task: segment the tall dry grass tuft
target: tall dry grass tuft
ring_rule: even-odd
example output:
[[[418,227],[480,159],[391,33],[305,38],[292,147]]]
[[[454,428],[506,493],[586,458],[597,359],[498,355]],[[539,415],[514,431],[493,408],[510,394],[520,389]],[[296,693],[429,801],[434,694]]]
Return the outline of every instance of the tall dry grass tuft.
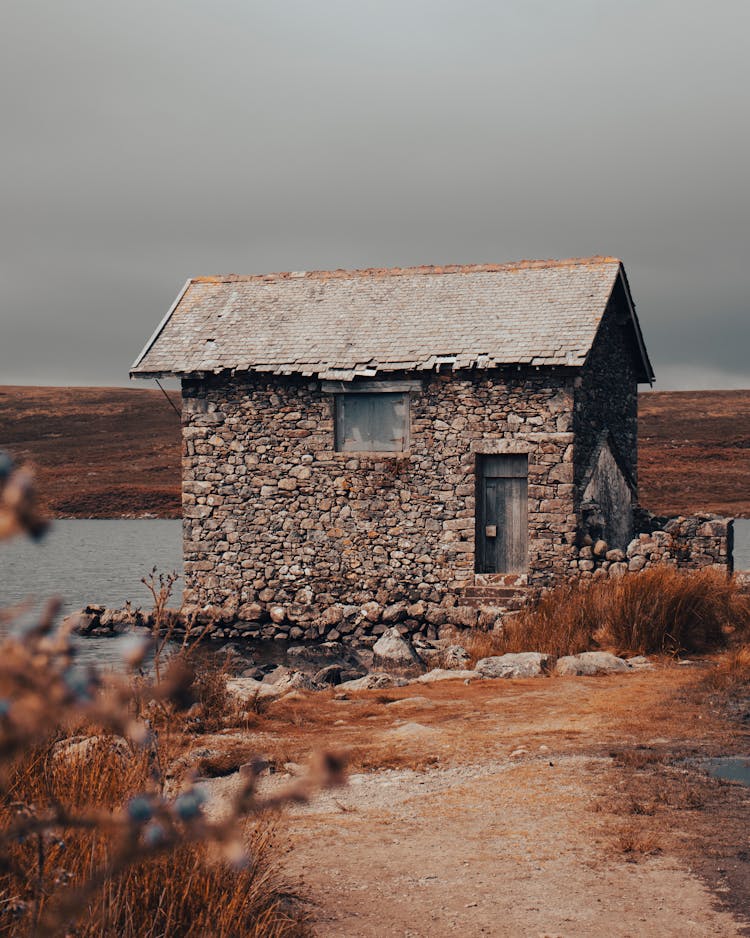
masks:
[[[744,644],[727,651],[721,658],[713,669],[705,676],[704,685],[709,691],[725,693],[729,695],[747,692],[750,687],[750,644]]]
[[[67,901],[96,871],[107,867],[119,852],[125,833],[100,822],[66,830],[65,824],[6,841],[0,876],[0,934],[63,934],[69,929],[81,938],[139,938],[248,935],[278,938],[307,935],[306,916],[274,865],[273,829],[264,818],[237,821],[248,849],[247,859],[236,868],[219,861],[203,843],[182,843],[173,849],[144,856],[108,877],[102,887],[93,891],[71,907]],[[16,762],[0,805],[0,827],[6,832],[24,816],[42,818],[64,804],[70,814],[100,812],[106,819],[124,803],[137,804],[152,783],[152,764],[147,752],[129,752],[116,737],[101,735],[79,750],[58,742],[39,747]]]
[[[731,634],[746,632],[750,623],[750,605],[734,579],[719,570],[709,569],[691,572],[681,572],[666,566],[657,566],[633,576],[629,576],[595,587],[600,598],[599,613],[603,640],[612,645],[616,651],[642,653],[699,653],[725,647]]]
[[[731,634],[744,634],[750,627],[750,602],[732,578],[717,570],[682,572],[664,565],[613,580],[581,581],[562,585],[543,595],[537,605],[507,618],[501,631],[465,633],[460,638],[474,662],[485,656],[533,650],[557,657],[579,653],[599,647],[611,648],[618,653],[698,653],[724,647]]]

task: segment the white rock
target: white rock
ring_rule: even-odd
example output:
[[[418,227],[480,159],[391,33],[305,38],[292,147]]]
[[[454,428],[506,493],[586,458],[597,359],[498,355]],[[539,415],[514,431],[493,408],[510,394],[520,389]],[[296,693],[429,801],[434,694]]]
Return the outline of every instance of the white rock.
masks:
[[[387,731],[385,735],[392,737],[405,739],[424,738],[432,738],[439,735],[439,731],[415,722],[408,722]]]
[[[371,673],[361,678],[350,681],[344,682],[335,689],[338,691],[353,691],[383,688],[395,686],[403,686],[408,683],[405,679],[396,677],[392,675],[384,673]]]
[[[457,645],[451,645],[445,650],[444,659],[446,667],[458,669],[464,668],[470,659],[470,655],[463,646]]]
[[[468,670],[446,669],[437,668],[415,678],[409,683],[429,683],[446,680],[455,679],[468,680],[475,679],[479,679],[483,676],[476,670]]]
[[[643,670],[651,670],[655,667],[654,663],[645,656],[641,656],[632,657],[627,659],[627,663],[631,668]]]
[[[420,668],[422,664],[421,660],[412,645],[402,637],[396,627],[386,630],[373,647],[373,662],[376,667],[399,670],[415,670]]]
[[[555,666],[555,673],[559,675],[591,675],[631,671],[629,664],[625,660],[607,652],[586,652],[576,655],[560,657]]]
[[[310,678],[298,671],[293,671],[281,677],[274,683],[267,683],[247,677],[232,678],[226,682],[226,691],[243,706],[247,706],[255,700],[270,700],[277,699],[294,690],[314,688]]]
[[[549,656],[534,652],[525,652],[485,658],[477,662],[476,670],[482,677],[491,678],[515,678],[543,676],[549,662]]]

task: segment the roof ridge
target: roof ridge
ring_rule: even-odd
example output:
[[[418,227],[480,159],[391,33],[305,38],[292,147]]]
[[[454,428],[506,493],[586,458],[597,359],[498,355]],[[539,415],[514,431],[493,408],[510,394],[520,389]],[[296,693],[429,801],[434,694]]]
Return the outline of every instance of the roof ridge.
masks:
[[[191,278],[191,283],[220,283],[262,281],[273,282],[279,280],[310,279],[316,280],[337,279],[346,279],[360,277],[455,274],[472,273],[491,273],[578,266],[592,266],[608,264],[621,264],[621,260],[613,256],[594,255],[587,257],[536,260],[528,259],[500,264],[471,264],[423,265],[408,267],[344,269],[276,272],[272,273],[243,275],[230,273],[210,276],[200,276]]]

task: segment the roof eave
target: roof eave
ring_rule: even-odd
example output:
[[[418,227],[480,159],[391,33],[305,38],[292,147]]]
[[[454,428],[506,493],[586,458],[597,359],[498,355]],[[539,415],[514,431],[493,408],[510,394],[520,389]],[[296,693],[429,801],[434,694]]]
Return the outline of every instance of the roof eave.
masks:
[[[643,368],[641,373],[639,383],[647,383],[652,386],[655,379],[654,371],[648,355],[638,317],[636,313],[626,274],[621,262],[619,267],[617,280],[621,283],[628,307],[635,333]]]
[[[149,377],[155,376],[154,374],[139,371],[138,367],[152,347],[167,324],[193,281],[193,277],[187,279],[168,311],[159,324],[134,362],[129,372],[130,378]],[[165,377],[172,376],[172,373],[163,372],[159,374]]]

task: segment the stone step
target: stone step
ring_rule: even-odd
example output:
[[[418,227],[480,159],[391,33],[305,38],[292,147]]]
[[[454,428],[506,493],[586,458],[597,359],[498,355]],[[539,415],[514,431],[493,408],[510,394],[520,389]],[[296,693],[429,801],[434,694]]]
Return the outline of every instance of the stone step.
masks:
[[[521,587],[503,586],[473,586],[462,589],[462,595],[467,598],[496,598],[501,600],[507,598],[513,598],[526,595],[526,589]]]
[[[466,586],[461,592],[459,600],[461,604],[476,608],[487,606],[496,608],[505,612],[512,612],[520,609],[524,606],[527,593],[527,589],[522,586],[488,585]]]
[[[498,610],[500,614],[504,613],[517,611],[524,607],[524,597],[509,598],[502,601],[490,600],[486,598],[468,597],[461,597],[461,605],[477,608],[485,607],[489,606]]]

